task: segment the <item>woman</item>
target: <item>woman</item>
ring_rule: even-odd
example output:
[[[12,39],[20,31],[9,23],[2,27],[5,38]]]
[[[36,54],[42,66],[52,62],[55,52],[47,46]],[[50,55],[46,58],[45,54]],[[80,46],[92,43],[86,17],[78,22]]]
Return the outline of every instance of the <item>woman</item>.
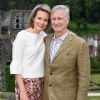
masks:
[[[27,29],[20,31],[17,35],[15,40],[13,44],[13,52],[12,61],[10,65],[10,70],[11,74],[15,74],[15,86],[16,100],[40,100],[41,95],[43,87],[44,68],[44,54],[45,48],[43,40],[46,35],[47,34],[43,31],[48,27],[49,22],[50,8],[49,6],[45,4],[41,4],[41,5],[36,6],[32,11],[30,15],[29,22],[29,27]]]

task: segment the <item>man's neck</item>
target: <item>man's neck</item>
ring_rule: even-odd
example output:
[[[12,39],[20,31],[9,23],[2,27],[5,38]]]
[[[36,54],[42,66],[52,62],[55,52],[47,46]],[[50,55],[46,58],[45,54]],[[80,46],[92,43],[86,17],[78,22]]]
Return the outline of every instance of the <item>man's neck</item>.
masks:
[[[68,30],[67,29],[61,32],[55,32],[55,38],[59,38],[63,36]]]

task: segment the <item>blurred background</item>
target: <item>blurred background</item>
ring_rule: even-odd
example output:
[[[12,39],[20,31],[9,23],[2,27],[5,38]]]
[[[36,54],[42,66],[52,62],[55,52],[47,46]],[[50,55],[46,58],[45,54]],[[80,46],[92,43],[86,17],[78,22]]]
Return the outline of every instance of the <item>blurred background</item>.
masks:
[[[70,18],[69,29],[71,30],[83,38],[87,41],[89,47],[89,51],[91,63],[91,80],[90,84],[89,93],[95,93],[99,94],[99,95],[95,96],[96,95],[92,95],[88,97],[88,100],[100,100],[100,60],[100,0],[0,0],[0,100],[5,100],[2,98],[6,98],[6,100],[14,100],[13,96],[14,90],[14,77],[15,76],[11,75],[10,76],[9,67],[12,57],[12,44],[16,36],[17,32],[18,32],[26,27],[29,15],[32,9],[38,4],[46,3],[46,4],[50,5],[51,8],[56,5],[58,4],[62,4],[67,5],[70,7]],[[52,30],[51,28],[47,30],[48,35],[49,34],[52,34]]]

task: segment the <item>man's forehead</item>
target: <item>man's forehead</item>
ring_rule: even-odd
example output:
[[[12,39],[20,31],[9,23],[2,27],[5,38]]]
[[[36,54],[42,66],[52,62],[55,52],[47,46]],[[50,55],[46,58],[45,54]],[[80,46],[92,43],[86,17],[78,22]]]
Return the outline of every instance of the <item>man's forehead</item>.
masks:
[[[51,11],[51,14],[58,13],[64,13],[64,10],[60,9],[58,9],[54,11]]]
[[[51,17],[60,17],[58,18],[62,17],[66,17],[64,11],[62,10],[56,10],[56,11],[51,13]]]

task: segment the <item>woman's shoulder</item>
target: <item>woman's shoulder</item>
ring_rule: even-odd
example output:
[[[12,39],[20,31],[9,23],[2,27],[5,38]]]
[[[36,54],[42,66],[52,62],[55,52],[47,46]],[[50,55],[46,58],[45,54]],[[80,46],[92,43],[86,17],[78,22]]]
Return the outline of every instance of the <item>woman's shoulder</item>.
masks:
[[[41,31],[40,34],[42,34],[44,37],[48,35],[47,34],[45,31]]]
[[[18,32],[17,35],[20,36],[24,35],[25,31],[26,30],[22,30]]]
[[[16,39],[23,39],[25,36],[25,32],[26,31],[22,30],[18,32],[16,36]]]

